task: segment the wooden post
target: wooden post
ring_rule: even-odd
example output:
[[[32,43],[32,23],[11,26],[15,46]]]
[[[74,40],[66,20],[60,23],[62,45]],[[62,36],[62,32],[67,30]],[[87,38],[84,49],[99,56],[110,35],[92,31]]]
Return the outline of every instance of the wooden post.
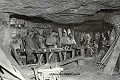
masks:
[[[49,63],[49,55],[50,54],[46,53],[46,63]]]
[[[120,74],[120,56],[119,54],[118,63],[118,71]]]
[[[118,59],[119,53],[120,52],[117,51],[113,52],[113,53],[110,58],[110,59],[107,64],[103,72],[105,74],[112,75],[116,64]]]
[[[62,28],[58,28],[58,30],[60,38],[62,37]]]
[[[84,59],[85,57],[85,52],[83,48],[80,49],[81,53],[81,55]]]
[[[62,55],[60,51],[59,54],[60,61],[64,60],[62,58]]]
[[[58,28],[59,36],[61,40],[62,34],[62,28]],[[59,47],[61,47],[61,43],[60,42]]]
[[[64,54],[64,60],[66,60],[66,57],[67,53],[66,52],[62,53]]]
[[[72,58],[76,57],[75,56],[75,50],[72,50]]]
[[[43,55],[44,54],[39,54],[38,57],[38,61],[39,65],[42,65],[42,61],[41,63]]]

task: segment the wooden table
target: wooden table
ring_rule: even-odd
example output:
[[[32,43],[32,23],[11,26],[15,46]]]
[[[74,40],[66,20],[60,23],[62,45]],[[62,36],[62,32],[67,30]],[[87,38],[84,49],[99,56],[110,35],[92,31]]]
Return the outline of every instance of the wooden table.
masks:
[[[72,58],[74,58],[75,54],[75,49],[70,49],[68,50],[56,48],[57,49],[53,48],[55,49],[51,49],[50,51],[46,51],[44,48],[43,52],[41,49],[38,49],[36,54],[40,54],[40,58],[39,56],[40,60],[39,58],[39,63],[41,63],[41,59],[44,53],[46,55],[46,59],[47,63],[49,63],[51,58],[54,53],[59,53],[60,62],[61,61],[63,61],[62,57],[62,53],[64,53],[64,61],[66,58],[66,53],[68,52],[72,52]],[[49,54],[50,52],[50,56]]]

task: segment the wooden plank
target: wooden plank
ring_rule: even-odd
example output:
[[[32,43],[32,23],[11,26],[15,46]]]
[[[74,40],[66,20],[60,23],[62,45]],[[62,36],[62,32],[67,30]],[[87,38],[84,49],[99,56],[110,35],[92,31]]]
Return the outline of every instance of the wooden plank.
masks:
[[[75,56],[75,50],[72,50],[72,58],[76,57]]]
[[[46,63],[49,63],[49,54],[47,52],[46,57]]]
[[[67,54],[66,52],[63,53],[64,57],[64,60],[66,60]]]
[[[54,52],[50,53],[49,57],[49,61],[50,60],[52,56],[54,53],[52,53]]]
[[[0,49],[0,56],[1,54],[0,59],[0,65],[4,68],[9,72],[18,78],[22,80],[25,80],[25,78],[24,78],[14,64],[13,66],[9,59],[11,57],[8,58],[6,57],[5,52],[2,51],[2,49]]]
[[[9,48],[6,48],[7,46],[5,47],[3,45],[0,44],[0,47],[3,51],[5,55],[12,65],[13,66],[16,68],[17,71],[16,73],[19,72],[19,75],[23,76],[25,79],[28,80],[27,76],[24,75],[24,72],[22,71],[21,67],[17,64],[17,62],[13,59],[13,57],[11,56],[11,54],[10,54],[10,50],[8,50]],[[6,60],[4,58],[3,60],[5,65],[7,65],[7,64],[5,64]],[[6,66],[9,67],[9,66]],[[0,58],[0,59],[2,59]],[[2,61],[0,60],[0,61]],[[2,53],[1,53],[2,54]],[[4,61],[5,60],[5,61]],[[9,69],[9,68],[8,69]],[[24,80],[24,79],[23,80]]]
[[[118,71],[120,74],[120,56],[119,54],[118,63]]]
[[[16,51],[15,47],[11,46],[12,51],[14,56],[15,56],[15,58],[18,63],[18,64],[22,66],[23,65],[21,61],[20,57]]]
[[[78,60],[83,60],[83,57],[79,56],[78,57],[70,58],[71,59],[66,59],[66,60],[59,63],[60,66],[62,66],[75,61]]]
[[[84,59],[85,57],[85,52],[83,48],[81,50],[80,48],[81,54],[81,55]]]
[[[1,68],[4,73],[5,74],[0,73],[0,75],[2,78],[2,80],[21,80],[17,78],[9,73],[9,71],[5,71],[7,70]]]
[[[58,28],[58,31],[60,39],[61,39],[62,35],[62,28]],[[61,43],[59,43],[59,47],[61,47]]]
[[[119,53],[120,52],[116,51],[118,52],[114,51],[110,58],[110,59],[107,64],[103,72],[105,74],[112,75],[116,64],[118,59]]]
[[[41,65],[42,65],[41,59],[42,61],[43,54],[39,54],[41,55],[38,55],[38,64]]]
[[[119,39],[118,39],[116,44],[114,48],[114,50],[111,55],[109,61],[107,63],[106,67],[104,69],[103,73],[105,74],[112,75],[116,64],[120,53],[120,36]]]
[[[120,40],[120,36],[119,38],[120,35],[117,36],[117,37],[113,42],[111,46],[104,57],[103,58],[103,59],[99,62],[103,64],[106,60],[107,58],[108,60],[108,58],[111,54],[109,53],[113,52],[114,48],[119,40]]]
[[[59,35],[60,39],[62,36],[62,28],[58,28]]]
[[[70,58],[72,59],[67,59],[61,62],[53,63],[50,64],[52,68],[53,67],[56,66],[57,63],[57,66],[63,66],[69,63],[79,60],[84,60],[83,57],[79,56],[78,57]],[[42,65],[42,66],[38,66],[39,69],[41,67],[41,68],[45,66],[46,65]],[[29,66],[30,66],[30,65],[29,64]],[[36,68],[37,68],[37,67],[36,66]]]
[[[45,52],[40,50],[42,49],[39,50],[38,48],[37,53],[34,54],[42,54],[40,53],[44,54],[48,53],[61,52],[68,52],[73,50],[75,49],[71,49],[65,50],[64,49],[58,50],[47,51]],[[57,49],[57,48],[56,47],[56,49]],[[59,49],[59,48],[58,47],[58,49]]]
[[[59,52],[59,55],[60,61],[63,61],[61,52]]]

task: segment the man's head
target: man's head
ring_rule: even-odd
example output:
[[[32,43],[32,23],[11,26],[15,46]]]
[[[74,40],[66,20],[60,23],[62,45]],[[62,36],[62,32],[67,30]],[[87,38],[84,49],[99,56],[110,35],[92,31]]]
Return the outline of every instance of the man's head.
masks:
[[[57,32],[55,32],[55,36],[58,37],[59,35],[59,33]]]
[[[62,36],[66,36],[66,33],[64,32],[63,31]]]
[[[39,34],[38,33],[34,33],[34,37],[38,37]]]
[[[69,37],[72,38],[73,36],[72,32],[71,34],[70,32]]]
[[[27,36],[32,36],[33,34],[33,32],[32,31],[28,31],[27,34]]]
[[[16,37],[12,37],[12,42],[16,42],[17,41],[17,37],[15,36]]]
[[[96,43],[95,39],[94,41],[93,39],[93,43]]]
[[[21,34],[16,34],[17,38],[21,38]]]
[[[58,32],[53,30],[51,33],[51,36],[58,36]]]

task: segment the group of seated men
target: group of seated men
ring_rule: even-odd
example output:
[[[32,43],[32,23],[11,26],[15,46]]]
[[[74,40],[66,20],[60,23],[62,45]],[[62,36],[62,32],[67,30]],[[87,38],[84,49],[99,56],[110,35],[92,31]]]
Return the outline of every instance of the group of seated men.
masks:
[[[85,33],[81,36],[83,37],[80,43],[81,43],[81,46],[84,46],[84,50],[86,55],[84,55],[88,57],[89,56],[93,57],[92,56],[94,57],[104,55],[106,53],[110,46],[109,43],[109,38],[106,37],[101,34],[100,35],[96,37],[92,36],[89,35],[91,34],[86,33],[85,35]],[[101,53],[102,51],[102,55]]]
[[[76,43],[73,37],[72,33],[71,32],[68,36],[67,34],[63,32],[62,36],[60,39],[58,32],[54,31],[51,31],[51,33],[45,40],[45,37],[44,36],[39,34],[40,33],[35,33],[31,31],[28,31],[26,36],[24,36],[24,37],[20,35],[16,37],[14,37],[12,42],[11,43],[12,48],[14,46],[19,49],[25,51],[27,55],[27,64],[34,63],[36,62],[36,58],[34,54],[32,53],[36,52],[37,49],[44,48],[50,48],[65,47],[67,45],[76,45]],[[15,46],[16,45],[18,46]]]
[[[61,38],[58,33],[59,32],[53,31],[51,31],[50,35],[46,38],[42,35],[38,33],[36,33],[32,31],[27,31],[27,35],[23,36],[20,35],[16,37],[13,37],[13,41],[11,42],[11,46],[14,46],[19,49],[26,52],[27,56],[27,60],[26,60],[28,64],[31,63],[33,63],[37,61],[36,58],[36,56],[32,53],[35,53],[37,49],[46,48],[62,48],[66,49],[66,46],[69,46],[70,49],[72,45],[72,47],[76,45],[77,45],[77,44],[74,38],[72,33],[68,34],[65,32],[63,32]],[[105,47],[107,45],[107,41],[108,40],[104,41],[105,40],[99,39],[100,42],[95,41],[97,40],[92,40],[92,38],[88,35],[85,36],[84,34],[82,41],[81,42],[81,46],[82,46],[86,47],[84,49],[86,55],[88,55],[93,56],[95,53],[95,56],[98,52],[99,54],[99,48],[101,44],[103,48],[104,47],[104,48],[101,49],[104,50],[108,50],[108,47]],[[102,40],[102,42],[100,41]],[[17,47],[16,45],[17,43]]]

